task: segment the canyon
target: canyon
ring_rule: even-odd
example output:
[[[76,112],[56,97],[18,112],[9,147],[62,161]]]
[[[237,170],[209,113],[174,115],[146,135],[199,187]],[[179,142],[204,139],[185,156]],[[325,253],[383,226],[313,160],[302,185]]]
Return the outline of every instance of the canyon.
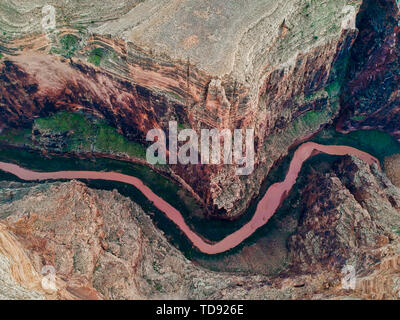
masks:
[[[301,193],[301,201],[298,205],[302,213],[295,231],[288,242],[290,263],[276,276],[215,272],[196,265],[183,256],[154,225],[149,216],[135,203],[115,190],[109,191],[91,189],[81,182],[73,181],[68,182],[28,183],[2,180],[0,187],[0,297],[23,299],[221,299],[342,299],[346,298],[381,299],[397,299],[400,293],[399,272],[400,258],[398,248],[400,241],[400,192],[375,165],[370,165],[354,157],[345,156],[327,170],[311,172]],[[42,266],[53,265],[57,271],[56,276],[57,291],[50,292],[40,286]],[[355,290],[342,289],[342,268],[346,265],[352,265],[357,269]]]
[[[392,299],[400,298],[399,257],[400,203],[399,153],[400,14],[397,0],[288,0],[220,1],[168,0],[108,1],[5,0],[0,3],[0,153],[0,293],[0,298],[37,299]],[[153,165],[145,161],[146,135],[151,129],[161,129],[168,135],[170,121],[176,122],[179,130],[194,129],[200,137],[202,129],[233,130],[254,129],[255,164],[251,175],[238,176],[234,165],[179,164]],[[40,283],[42,267],[55,266],[57,292],[46,291]],[[344,269],[349,266],[356,269],[355,288],[346,291],[341,284]],[[54,7],[56,28],[43,28],[43,6]],[[182,193],[189,193],[193,210],[187,209]],[[131,192],[118,181],[137,187],[143,194]],[[161,219],[158,209],[174,222],[173,226]],[[85,165],[64,167],[68,160]],[[161,183],[157,174],[170,181]],[[199,232],[209,226],[213,232]],[[104,157],[120,162],[105,162]]]
[[[201,128],[234,129],[251,128],[255,130],[256,163],[254,172],[248,180],[238,177],[231,166],[170,166],[173,173],[181,178],[205,202],[209,215],[230,219],[240,216],[258,193],[261,183],[274,163],[286,154],[289,146],[319,130],[320,126],[331,122],[339,111],[339,93],[345,73],[346,60],[357,33],[355,23],[356,15],[360,8],[359,3],[348,5],[346,1],[311,1],[295,0],[287,2],[259,1],[248,2],[244,5],[211,1],[187,7],[180,1],[145,1],[140,3],[123,1],[103,15],[89,6],[81,14],[72,1],[62,6],[49,2],[56,10],[57,29],[48,36],[41,31],[41,1],[18,5],[11,0],[4,3],[5,10],[0,23],[4,32],[0,45],[4,57],[0,66],[1,94],[0,126],[17,127],[29,127],[35,118],[50,115],[60,110],[88,112],[104,119],[126,137],[146,145],[145,136],[150,129],[161,128],[168,133],[168,122],[173,120],[200,133]],[[149,14],[155,14],[152,19],[146,20]]]
[[[295,183],[303,163],[312,155],[316,152],[322,152],[335,155],[353,155],[362,159],[370,165],[374,164],[379,166],[379,161],[370,155],[354,148],[343,146],[324,146],[309,142],[302,145],[295,153],[284,181],[273,184],[268,190],[259,203],[255,213],[251,220],[241,228],[217,243],[211,244],[201,239],[196,233],[191,230],[185,222],[180,212],[154,193],[151,189],[144,185],[140,179],[114,172],[67,171],[45,173],[40,173],[27,170],[12,164],[0,162],[0,170],[16,175],[19,179],[28,180],[71,179],[95,179],[115,181],[131,184],[137,188],[160,210],[171,220],[177,225],[180,229],[201,252],[209,254],[215,254],[230,250],[235,247],[257,230],[258,228],[267,223],[288,195]]]

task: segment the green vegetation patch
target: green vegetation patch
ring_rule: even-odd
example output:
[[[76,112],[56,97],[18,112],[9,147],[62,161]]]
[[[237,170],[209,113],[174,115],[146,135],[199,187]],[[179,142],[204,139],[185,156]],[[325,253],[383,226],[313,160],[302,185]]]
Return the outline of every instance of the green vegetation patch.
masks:
[[[321,125],[329,122],[335,113],[337,109],[333,108],[334,110],[310,111],[305,113],[294,120],[288,129],[288,133],[295,141],[295,137],[297,137],[305,134],[314,132],[319,129]]]
[[[66,58],[70,58],[75,53],[79,46],[79,37],[76,36],[72,34],[67,34],[63,36],[62,36],[57,46],[52,47],[50,51],[53,54],[60,55]]]
[[[2,143],[8,145],[18,145],[16,146],[29,145],[30,143],[31,129],[16,129],[13,128],[9,129],[5,129],[0,135],[0,143]]]
[[[357,121],[362,121],[366,119],[366,116],[361,116],[361,115],[359,116],[354,116],[349,119]]]
[[[122,152],[127,154],[133,156],[144,158],[146,157],[146,153],[145,148],[141,145],[137,143],[128,140],[123,136],[115,131],[115,129],[103,123],[99,127],[97,134],[96,148],[100,150],[105,150],[113,152]]]
[[[84,134],[91,134],[90,122],[82,115],[77,113],[60,112],[52,116],[45,118],[40,118],[35,120],[35,126],[41,129],[47,130],[51,130],[55,132],[62,132],[71,130],[77,133]]]
[[[362,130],[351,132],[347,134],[342,134],[332,129],[327,129],[322,131],[311,140],[321,144],[346,145],[354,147],[369,153],[379,159],[382,163],[385,157],[395,154],[400,153],[400,143],[393,137],[389,134],[378,130]]]
[[[183,130],[187,128],[186,127],[184,124],[180,123],[178,123],[177,126],[179,130]]]
[[[322,116],[321,112],[314,111],[310,111],[310,112],[305,113],[302,118],[302,121],[306,123],[309,127],[313,127],[316,125],[320,125],[320,121],[322,117]]]
[[[61,39],[60,42],[62,49],[62,55],[68,58],[72,56],[77,49],[78,47],[79,38],[76,36],[72,34],[66,34],[68,35],[64,35]]]
[[[47,134],[64,135],[66,144],[65,150],[60,151],[91,152],[97,152],[117,154],[120,153],[130,156],[134,156],[144,158],[146,153],[144,147],[138,143],[130,141],[102,120],[90,120],[82,114],[76,113],[60,112],[50,117],[37,119],[34,124],[34,128]]]
[[[105,55],[104,49],[100,48],[96,48],[91,51],[89,56],[88,61],[89,62],[97,66],[99,66],[101,61]]]
[[[328,94],[330,98],[334,98],[339,96],[341,89],[342,85],[340,80],[337,80],[327,85],[325,89]]]

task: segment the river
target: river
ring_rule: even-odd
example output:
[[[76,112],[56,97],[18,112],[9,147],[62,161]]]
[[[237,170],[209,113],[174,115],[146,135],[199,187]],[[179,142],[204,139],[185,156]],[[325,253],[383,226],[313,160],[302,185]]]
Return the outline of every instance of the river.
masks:
[[[15,164],[4,162],[0,162],[0,170],[13,174],[23,180],[32,181],[38,180],[67,179],[88,179],[114,181],[132,185],[141,191],[146,198],[153,203],[155,207],[161,211],[180,229],[199,251],[208,254],[218,254],[229,250],[237,246],[250,236],[259,228],[266,224],[274,214],[288,195],[295,184],[304,162],[309,158],[319,153],[323,153],[331,155],[352,155],[361,159],[370,165],[375,164],[379,166],[379,160],[365,152],[349,146],[327,145],[323,145],[312,142],[308,142],[303,144],[296,150],[290,163],[289,169],[284,180],[271,185],[256,207],[256,211],[250,221],[245,224],[239,229],[217,242],[212,242],[202,238],[191,229],[186,223],[181,213],[171,205],[156,194],[138,178],[124,174],[115,172],[89,171],[68,171],[46,172],[37,172],[25,169]]]

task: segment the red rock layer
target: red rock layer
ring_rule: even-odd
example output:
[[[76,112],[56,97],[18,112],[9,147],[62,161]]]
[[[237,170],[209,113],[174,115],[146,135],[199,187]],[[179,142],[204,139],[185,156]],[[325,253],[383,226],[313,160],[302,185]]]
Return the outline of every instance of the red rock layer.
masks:
[[[342,116],[338,126],[344,132],[360,129],[381,129],[391,134],[400,141],[400,132],[399,128],[400,118],[400,93],[399,89],[400,75],[400,44],[399,9],[395,0],[387,1],[367,1],[363,2],[357,21],[357,26],[361,31],[352,49],[350,67],[348,73],[348,83],[342,97]]]

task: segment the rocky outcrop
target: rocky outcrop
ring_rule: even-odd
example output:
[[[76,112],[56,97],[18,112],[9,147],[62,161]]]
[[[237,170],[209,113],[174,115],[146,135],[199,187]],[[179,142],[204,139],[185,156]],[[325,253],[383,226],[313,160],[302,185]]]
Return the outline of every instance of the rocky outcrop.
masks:
[[[397,298],[399,293],[398,280],[398,265],[400,257],[399,247],[400,213],[400,190],[392,184],[386,176],[378,171],[375,166],[371,168],[355,158],[347,157],[345,160],[338,162],[332,172],[325,174],[314,173],[309,178],[310,182],[302,193],[302,216],[297,230],[288,243],[292,258],[293,270],[296,272],[337,274],[337,277],[349,267],[353,268],[356,279],[356,286],[351,294],[358,294],[366,298]]]
[[[400,191],[375,166],[371,167],[354,158],[348,157],[337,162],[333,169],[323,174],[314,172],[309,178],[300,202],[302,213],[298,228],[288,243],[291,264],[277,276],[247,276],[231,273],[217,273],[197,266],[188,260],[170,244],[139,206],[115,191],[92,190],[80,182],[31,183],[1,182],[0,189],[0,280],[6,290],[0,290],[0,296],[4,298],[39,299],[152,299],[157,298],[206,299],[290,299],[397,298],[400,292],[398,271],[400,263],[399,245],[400,241]],[[44,266],[55,266],[57,291],[50,291],[42,286],[42,271]],[[354,289],[344,289],[342,283],[344,266],[354,266],[356,281]]]
[[[400,154],[396,154],[385,158],[384,162],[385,172],[392,182],[392,183],[398,187],[400,187]]]
[[[24,251],[20,246],[13,235],[8,232],[4,226],[0,223],[0,282],[1,286],[0,293],[0,299],[44,299],[45,295],[40,289],[40,277],[33,267],[31,262]]]
[[[340,1],[311,2],[302,0],[282,1],[251,1],[243,5],[213,1],[207,3],[147,0],[140,3],[122,1],[105,15],[114,17],[109,21],[95,12],[79,16],[73,1],[61,7],[54,3],[57,14],[57,29],[47,36],[38,34],[40,14],[34,5],[7,2],[4,6],[13,7],[7,13],[21,20],[24,15],[37,18],[22,28],[7,24],[8,19],[2,19],[5,30],[13,30],[2,41],[0,49],[6,55],[0,68],[1,94],[0,125],[29,126],[34,117],[47,115],[60,110],[82,110],[104,118],[127,137],[144,143],[147,130],[160,127],[166,129],[169,120],[177,120],[180,124],[198,130],[211,127],[219,129],[255,128],[256,170],[250,177],[237,177],[234,166],[172,166],[173,171],[185,180],[206,203],[209,211],[222,217],[234,217],[242,213],[258,192],[262,181],[274,163],[287,152],[289,146],[314,132],[334,118],[338,111],[337,95],[340,88],[346,58],[356,34],[355,21],[358,5]],[[88,65],[87,62],[98,64],[99,68]],[[53,55],[63,56],[65,61]]]
[[[308,185],[304,191],[302,201],[304,214],[301,220],[298,232],[290,241],[290,245],[297,254],[294,261],[297,267],[306,266],[316,270],[319,263],[321,270],[331,269],[341,269],[347,261],[358,265],[364,263],[359,260],[365,258],[364,246],[368,250],[381,242],[388,243],[390,234],[399,227],[400,203],[399,190],[393,186],[386,176],[379,174],[377,170],[373,173],[358,159],[348,158],[337,167],[334,173],[323,176],[316,174],[310,178],[313,182]]]
[[[8,298],[109,299],[135,299],[158,298],[195,299],[206,298],[215,292],[244,281],[259,281],[258,277],[227,276],[199,268],[186,259],[179,251],[168,243],[162,232],[155,228],[150,219],[140,207],[115,191],[96,191],[88,188],[80,182],[73,181],[66,183],[57,183],[37,185],[3,182],[0,189],[1,204],[0,209],[1,222],[0,237],[0,261],[11,261],[16,264],[11,271],[0,265],[0,279],[9,278],[7,285],[12,287],[14,291],[0,292]],[[56,271],[57,291],[46,294],[40,284],[42,278],[40,272],[44,266],[53,266]],[[2,239],[6,237],[13,239],[12,248]]]
[[[342,115],[338,127],[345,132],[353,130],[374,128],[388,132],[400,141],[399,123],[400,119],[399,111],[400,97],[399,91],[400,71],[399,59],[400,55],[400,34],[399,21],[400,9],[397,1],[393,0],[388,1],[382,0],[375,1],[371,0],[364,0],[357,19],[357,27],[361,31],[352,48],[347,78],[347,84],[341,98],[342,102]]]

